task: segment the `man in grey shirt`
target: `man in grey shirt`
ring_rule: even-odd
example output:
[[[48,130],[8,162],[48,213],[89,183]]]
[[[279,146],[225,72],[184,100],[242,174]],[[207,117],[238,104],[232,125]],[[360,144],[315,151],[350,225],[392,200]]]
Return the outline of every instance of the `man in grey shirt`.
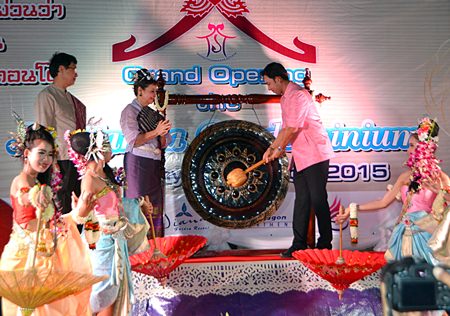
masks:
[[[58,141],[58,162],[63,178],[62,188],[58,191],[58,197],[64,214],[70,212],[71,208],[71,193],[74,192],[78,197],[80,194],[80,183],[76,169],[73,163],[69,160],[67,144],[64,140],[64,134],[66,130],[86,129],[86,107],[75,97],[66,89],[74,84],[77,77],[77,61],[74,56],[64,53],[56,52],[50,60],[49,70],[54,82],[39,93],[35,102],[35,110],[37,118],[37,122],[42,125],[55,128],[57,133]]]

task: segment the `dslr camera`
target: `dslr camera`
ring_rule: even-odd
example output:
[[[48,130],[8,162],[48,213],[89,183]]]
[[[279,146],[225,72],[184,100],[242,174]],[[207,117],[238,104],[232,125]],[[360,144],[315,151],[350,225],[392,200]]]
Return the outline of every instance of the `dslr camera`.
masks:
[[[432,272],[434,266],[422,260],[407,257],[402,260],[387,264],[383,269],[382,274],[382,281],[385,287],[385,300],[390,310],[395,310],[400,312],[415,311],[440,310],[450,311],[450,287],[436,279]],[[442,267],[448,272],[450,272],[450,267]]]

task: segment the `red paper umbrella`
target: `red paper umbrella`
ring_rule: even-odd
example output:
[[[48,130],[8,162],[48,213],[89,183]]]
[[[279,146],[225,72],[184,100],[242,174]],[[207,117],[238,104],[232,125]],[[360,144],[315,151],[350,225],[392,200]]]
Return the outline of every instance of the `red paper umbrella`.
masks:
[[[307,267],[321,277],[329,282],[337,291],[339,295],[339,299],[341,299],[344,291],[354,282],[376,271],[386,264],[384,257],[384,253],[380,252],[364,252],[344,250],[340,253],[340,250],[316,249],[308,249],[294,252],[293,256],[300,261]]]
[[[144,252],[133,255],[130,258],[131,265],[133,270],[142,273],[153,276],[158,279],[161,284],[165,285],[168,276],[172,271],[206,244],[207,240],[204,236],[188,235],[190,236],[177,236],[157,237],[154,239],[149,240],[150,249]],[[155,255],[155,242],[156,244],[156,248],[164,255]]]

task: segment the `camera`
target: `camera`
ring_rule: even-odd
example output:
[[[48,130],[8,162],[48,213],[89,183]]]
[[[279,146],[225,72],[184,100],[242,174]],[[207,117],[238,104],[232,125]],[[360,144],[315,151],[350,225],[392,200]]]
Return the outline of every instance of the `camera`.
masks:
[[[399,261],[389,263],[383,268],[382,275],[382,279],[385,289],[384,298],[389,308],[400,312],[415,311],[440,310],[450,311],[450,287],[436,279],[432,273],[434,266],[422,260],[406,257]],[[448,272],[450,272],[450,267],[442,267]]]

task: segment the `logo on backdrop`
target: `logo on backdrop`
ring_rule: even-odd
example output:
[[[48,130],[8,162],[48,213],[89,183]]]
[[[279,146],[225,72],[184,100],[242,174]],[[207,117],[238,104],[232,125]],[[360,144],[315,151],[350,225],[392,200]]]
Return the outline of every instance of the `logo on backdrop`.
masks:
[[[210,61],[224,61],[232,57],[236,54],[235,52],[230,55],[228,55],[226,48],[226,43],[227,39],[236,38],[233,36],[228,36],[221,32],[224,30],[224,23],[216,25],[210,23],[207,28],[212,31],[208,35],[202,36],[197,38],[206,40],[207,46],[207,50],[206,55],[202,55],[198,53],[199,56],[204,58]]]
[[[300,51],[292,50],[280,44],[268,36],[260,30],[245,17],[243,13],[250,13],[244,0],[186,0],[180,11],[186,14],[180,21],[162,35],[153,41],[140,47],[134,49],[130,49],[137,41],[135,36],[131,35],[129,39],[112,45],[112,61],[117,62],[129,60],[151,53],[168,44],[180,36],[188,31],[197,24],[215,8],[224,17],[236,27],[261,44],[285,56],[299,61],[311,63],[316,63],[316,48],[312,45],[300,41],[298,37],[293,38],[293,43]]]
[[[175,216],[171,225],[173,225],[173,230],[177,232],[186,231],[204,231],[208,229],[208,223],[201,218],[199,218],[196,214],[194,215],[187,209],[187,204],[183,202],[180,210],[175,210]],[[165,227],[166,229],[170,227],[170,224],[169,227]]]

